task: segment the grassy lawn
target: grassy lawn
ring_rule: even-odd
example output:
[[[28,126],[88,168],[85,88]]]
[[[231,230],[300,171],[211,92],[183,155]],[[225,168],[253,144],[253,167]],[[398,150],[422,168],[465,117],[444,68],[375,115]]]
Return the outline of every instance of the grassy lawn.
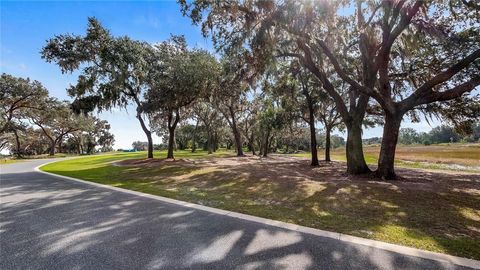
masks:
[[[221,151],[207,157],[205,152],[192,153],[180,150],[176,155],[177,161],[166,161],[158,159],[158,164],[112,164],[117,161],[144,158],[146,153],[119,153],[60,161],[43,166],[42,170],[95,182],[234,211],[337,232],[471,258],[480,259],[480,184],[478,174],[444,174],[406,170],[400,172],[408,179],[388,183],[350,177],[343,174],[345,168],[343,162],[324,163],[318,168],[309,167],[308,160],[281,155],[265,159],[254,157],[239,158],[231,157],[232,153]],[[166,152],[156,152],[155,157],[164,157]]]

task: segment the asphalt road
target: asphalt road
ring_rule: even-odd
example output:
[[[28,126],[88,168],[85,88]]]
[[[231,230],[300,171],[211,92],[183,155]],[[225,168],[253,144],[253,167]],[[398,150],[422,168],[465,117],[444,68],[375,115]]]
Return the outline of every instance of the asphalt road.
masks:
[[[297,269],[468,269],[447,263],[407,256],[379,249],[266,225],[254,222],[198,210],[117,191],[89,185],[35,172],[33,168],[49,160],[43,160],[5,165],[0,166],[0,269]]]

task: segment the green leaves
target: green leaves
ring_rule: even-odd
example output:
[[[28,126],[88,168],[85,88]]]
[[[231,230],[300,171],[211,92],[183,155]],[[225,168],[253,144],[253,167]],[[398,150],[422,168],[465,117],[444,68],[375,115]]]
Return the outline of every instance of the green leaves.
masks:
[[[187,48],[184,38],[175,36],[168,40],[156,46],[155,57],[157,61],[158,68],[152,70],[150,81],[151,86],[147,94],[147,98],[149,105],[149,110],[174,110],[179,109],[192,103],[195,99],[209,96],[218,84],[220,71],[218,63],[212,55],[205,51],[196,49],[190,50]]]
[[[46,46],[42,50],[42,57],[49,62],[56,62],[63,72],[70,72],[81,69],[81,74],[78,78],[76,85],[71,86],[68,90],[69,95],[88,102],[76,102],[77,107],[82,104],[88,105],[84,110],[91,110],[95,107],[100,110],[107,109],[118,106],[125,106],[131,102],[141,105],[140,101],[144,89],[148,87],[148,75],[150,71],[153,52],[153,48],[147,43],[132,40],[127,37],[114,37],[94,18],[89,18],[87,31],[85,36],[67,35],[58,35],[48,41]]]
[[[38,104],[48,96],[48,92],[40,82],[16,77],[3,73],[0,78],[0,133],[6,132],[10,124],[21,121],[28,113],[30,111],[38,109]]]

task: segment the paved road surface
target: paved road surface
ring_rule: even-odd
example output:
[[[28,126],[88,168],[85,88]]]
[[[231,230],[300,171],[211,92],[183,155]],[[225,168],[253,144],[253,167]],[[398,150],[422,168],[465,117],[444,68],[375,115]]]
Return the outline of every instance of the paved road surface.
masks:
[[[143,197],[63,179],[33,171],[33,168],[49,160],[43,160],[3,165],[0,169],[0,203],[0,269],[299,269],[467,269],[455,265],[407,256],[374,248],[298,232],[167,203]]]

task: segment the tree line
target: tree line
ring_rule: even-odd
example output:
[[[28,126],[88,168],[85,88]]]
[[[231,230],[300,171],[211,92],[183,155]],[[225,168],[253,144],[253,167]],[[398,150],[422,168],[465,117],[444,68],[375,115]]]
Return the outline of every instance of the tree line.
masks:
[[[49,95],[48,91],[40,82],[12,76],[7,74],[2,74],[0,78],[0,149],[6,149],[18,158],[35,155],[48,154],[53,157],[57,152],[81,154],[91,154],[97,151],[111,151],[114,141],[114,136],[109,132],[110,126],[107,121],[99,119],[93,116],[75,113],[68,102],[59,100]]]
[[[209,151],[209,141],[207,137],[206,127],[202,125],[198,125],[187,123],[182,123],[177,129],[175,133],[175,150],[188,150],[193,153],[200,149],[204,151]],[[310,151],[310,134],[308,128],[304,127],[298,129],[294,136],[288,133],[283,133],[276,137],[269,152],[290,153],[297,153],[306,151]],[[224,148],[230,151],[234,146],[234,140],[233,135],[228,127],[221,126],[214,134],[211,144],[211,152],[215,152],[220,148]],[[335,134],[330,136],[330,148],[333,149],[345,146],[345,139]],[[316,138],[316,142],[319,148],[326,149],[326,135],[324,131],[317,131]],[[148,141],[134,141],[132,144],[132,150],[139,151],[146,151],[148,148]],[[242,149],[257,154],[255,149],[259,149],[258,144],[253,147],[249,146],[244,141]],[[168,143],[153,144],[154,150],[164,150],[168,148]],[[167,142],[168,137],[164,136],[161,142]],[[123,151],[127,149],[118,149],[118,151]]]
[[[467,143],[480,142],[480,123],[476,123],[478,124],[473,125],[471,133],[466,134],[457,130],[453,127],[445,125],[438,126],[434,128],[428,132],[418,132],[411,128],[404,128],[400,129],[399,138],[399,143],[407,145],[412,144],[421,144],[428,145],[433,144],[462,142]]]
[[[422,118],[439,118],[465,133],[471,133],[480,116],[479,96],[474,91],[480,83],[480,35],[478,26],[480,19],[478,6],[467,1],[322,1],[217,1],[201,0],[190,2],[179,0],[181,12],[201,26],[204,35],[211,38],[217,53],[213,55],[205,50],[188,47],[184,36],[173,36],[167,40],[153,44],[113,35],[94,18],[89,18],[85,35],[60,34],[48,40],[41,53],[45,61],[57,64],[63,72],[79,71],[78,82],[67,90],[74,99],[73,108],[80,112],[108,110],[114,107],[134,106],[139,123],[147,138],[147,158],[153,158],[152,132],[164,137],[167,144],[167,158],[174,158],[174,146],[183,136],[178,128],[187,129],[192,149],[201,143],[201,132],[208,152],[214,151],[221,140],[232,142],[238,156],[244,156],[243,147],[247,146],[253,153],[265,156],[280,145],[285,147],[303,132],[308,131],[312,166],[318,165],[316,123],[321,122],[325,132],[326,156],[329,156],[331,132],[335,129],[347,130],[346,148],[347,172],[351,174],[372,173],[365,161],[362,139],[363,128],[378,125],[384,126],[380,154],[374,175],[384,179],[395,179],[394,159],[402,120],[418,121]]]

